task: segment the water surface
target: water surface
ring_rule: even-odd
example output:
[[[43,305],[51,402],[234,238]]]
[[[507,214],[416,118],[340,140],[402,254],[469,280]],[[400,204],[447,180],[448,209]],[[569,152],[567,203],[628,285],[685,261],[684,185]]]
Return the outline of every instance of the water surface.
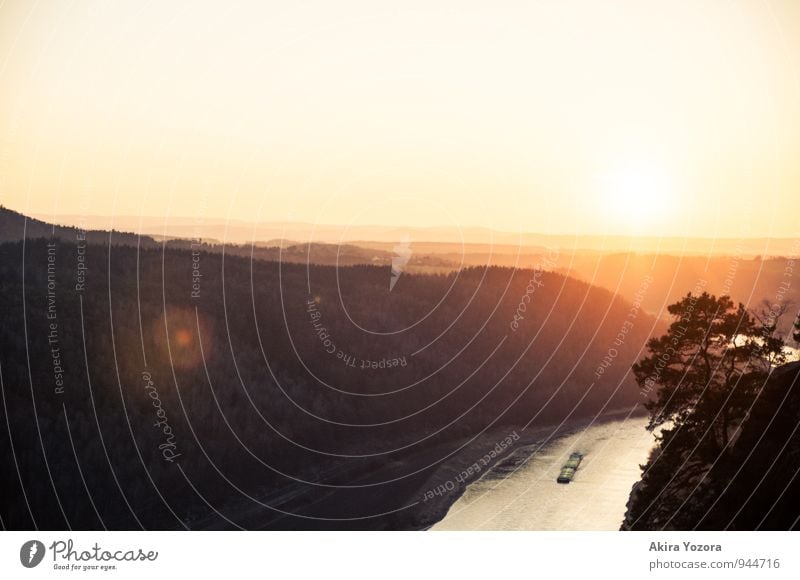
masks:
[[[654,436],[645,429],[647,420],[644,416],[599,423],[561,436],[544,445],[530,445],[519,449],[483,477],[469,485],[462,496],[453,504],[444,519],[432,527],[436,530],[618,530],[623,519],[631,487],[638,481],[641,473],[639,466],[645,462],[654,444]],[[571,484],[556,484],[556,478],[563,464],[573,450],[586,454]]]

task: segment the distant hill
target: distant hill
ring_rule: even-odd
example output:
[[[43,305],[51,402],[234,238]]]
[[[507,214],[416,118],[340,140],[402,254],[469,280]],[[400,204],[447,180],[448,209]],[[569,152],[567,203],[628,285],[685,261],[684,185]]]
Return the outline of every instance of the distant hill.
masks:
[[[85,239],[88,243],[97,244],[108,244],[110,239],[112,244],[137,245],[144,247],[155,247],[159,245],[154,239],[148,236],[140,236],[136,234],[114,231],[100,231],[84,230],[74,226],[52,224],[22,214],[4,207],[0,205],[0,242],[15,241],[24,239],[53,238],[75,243],[80,239]]]
[[[600,252],[569,249],[557,250],[557,260],[545,268],[607,289],[631,301],[640,301],[649,314],[664,315],[665,307],[701,284],[705,290],[717,295],[727,294],[754,310],[762,309],[764,300],[786,304],[787,311],[780,321],[779,330],[787,336],[800,306],[800,284],[790,282],[800,276],[800,265],[794,264],[800,254],[800,242],[785,240],[739,240],[731,244],[719,239],[715,242],[717,251],[730,247],[731,255],[682,255],[645,253],[639,245],[631,252]],[[273,238],[264,242],[223,244],[214,239],[204,237],[199,245],[193,246],[191,239],[142,236],[130,233],[95,231],[86,232],[89,243],[135,245],[150,247],[193,248],[256,259],[305,264],[350,266],[359,264],[389,266],[399,237],[392,241],[314,242],[295,241],[310,231],[302,224],[286,224],[285,230],[296,232],[297,239]],[[408,272],[438,274],[456,271],[460,268],[491,265],[528,269],[547,264],[548,252],[540,247],[477,243],[463,245],[425,240],[421,237],[410,241],[412,253],[407,266]],[[27,217],[27,238],[55,236],[64,240],[74,240],[79,230],[65,226],[56,226]],[[25,216],[7,209],[0,209],[0,221],[5,226],[2,233],[4,241],[21,239]],[[207,230],[193,226],[189,218],[174,218],[186,234]],[[316,239],[334,236],[333,226],[321,226]],[[157,228],[155,218],[144,218],[147,225],[160,231],[171,229],[162,222]],[[746,253],[758,246],[767,249],[770,256],[751,256]],[[377,227],[373,230],[356,230],[353,236],[370,232],[384,238]],[[93,218],[89,223],[115,223],[111,218]],[[643,282],[651,277],[646,292],[640,292]],[[264,224],[265,230],[276,231],[277,225]],[[117,221],[134,226],[130,219],[121,218]],[[245,227],[241,222],[233,222],[230,227]],[[251,238],[256,230],[248,226]],[[785,252],[781,255],[773,255],[780,250]],[[393,235],[400,236],[399,229]]]
[[[261,260],[280,261],[292,263],[347,266],[359,264],[378,265],[391,265],[392,254],[391,248],[383,250],[353,244],[313,243],[301,243],[278,239],[263,243],[222,243],[215,239],[204,238],[200,240],[164,236],[160,234],[142,235],[128,232],[93,230],[83,230],[77,227],[51,224],[0,206],[0,242],[40,238],[57,239],[67,242],[77,242],[83,240],[92,245],[126,245],[144,248],[161,248],[186,249],[246,257]],[[411,258],[408,267],[408,272],[435,273],[456,270],[459,264],[445,258],[418,253]],[[98,223],[96,217],[88,223]]]
[[[756,311],[763,308],[763,301],[786,306],[787,311],[780,321],[779,329],[786,337],[791,338],[790,329],[800,306],[800,242],[792,251],[784,256],[767,258],[747,258],[741,255],[703,257],[628,253],[590,256],[586,255],[569,256],[561,261],[566,274],[619,293],[630,301],[637,296],[647,311],[654,314],[665,314],[667,305],[675,302],[691,290],[700,288],[715,295],[726,295]],[[639,292],[643,279],[649,276],[653,279],[646,292]]]
[[[563,254],[580,253],[639,253],[705,256],[710,255],[740,255],[747,258],[762,255],[789,255],[796,241],[792,238],[727,238],[641,237],[582,235],[558,235],[524,232],[507,232],[484,227],[401,227],[386,225],[351,224],[347,225],[260,221],[254,222],[205,217],[195,218],[184,216],[157,217],[143,216],[78,216],[65,214],[60,216],[37,215],[41,220],[65,223],[86,223],[89,228],[106,230],[112,227],[152,235],[223,240],[229,244],[251,244],[273,239],[291,239],[301,243],[345,243],[361,245],[376,243],[395,244],[407,235],[417,244],[437,244],[441,249],[436,252],[467,253],[485,252],[485,248],[469,248],[473,246],[493,247],[496,254],[537,253],[546,248],[557,247]]]

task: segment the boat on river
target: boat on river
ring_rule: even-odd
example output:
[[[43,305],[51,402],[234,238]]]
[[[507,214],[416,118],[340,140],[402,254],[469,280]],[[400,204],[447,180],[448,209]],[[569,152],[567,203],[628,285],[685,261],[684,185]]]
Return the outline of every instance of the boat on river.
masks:
[[[576,472],[583,458],[583,455],[577,452],[573,452],[567,461],[563,466],[557,478],[557,483],[567,484],[573,480]]]

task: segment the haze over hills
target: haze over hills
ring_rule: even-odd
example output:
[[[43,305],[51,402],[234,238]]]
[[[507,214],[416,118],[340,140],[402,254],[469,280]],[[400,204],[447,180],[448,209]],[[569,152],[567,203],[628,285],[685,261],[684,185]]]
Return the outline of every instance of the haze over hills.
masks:
[[[111,231],[94,230],[88,226],[83,226],[78,222],[67,225],[44,221],[30,217],[0,205],[0,242],[17,241],[26,238],[30,239],[43,238],[57,238],[74,242],[80,240],[92,243],[108,243],[109,239],[113,237],[114,243],[149,246],[156,246],[155,240],[146,235],[140,236],[136,234],[121,232],[119,230]]]
[[[664,237],[646,236],[550,235],[526,232],[507,232],[484,227],[404,227],[354,224],[344,225],[295,222],[250,222],[207,217],[201,214],[195,217],[179,216],[158,217],[146,216],[95,216],[36,214],[37,218],[48,222],[103,230],[114,229],[161,237],[196,238],[219,243],[248,244],[284,239],[292,243],[355,243],[369,247],[374,244],[395,245],[406,235],[416,243],[426,243],[426,252],[453,253],[462,251],[462,245],[475,246],[474,251],[485,252],[491,249],[495,254],[517,254],[524,247],[523,254],[550,248],[557,248],[564,252],[589,252],[608,253],[629,252],[655,254],[694,255],[738,255],[743,257],[766,256],[786,256],[796,250],[796,238],[739,237]]]
[[[153,233],[139,238],[138,234],[113,232],[113,242],[153,247],[192,248],[193,234],[202,237],[202,250],[293,263],[346,266],[360,264],[387,266],[391,264],[397,242],[411,231],[411,256],[407,266],[408,273],[449,273],[465,267],[490,265],[526,269],[541,267],[605,288],[630,300],[640,300],[646,312],[663,317],[667,306],[690,290],[700,288],[715,294],[726,294],[755,310],[764,308],[764,302],[784,305],[787,311],[779,321],[779,330],[787,336],[800,304],[800,285],[790,283],[797,268],[795,261],[800,254],[800,239],[700,240],[714,247],[714,253],[670,252],[665,249],[658,253],[646,250],[655,241],[626,239],[630,251],[579,250],[575,245],[558,246],[569,238],[528,235],[527,239],[556,244],[551,246],[476,242],[461,244],[431,240],[425,237],[445,239],[452,234],[451,230],[423,228],[403,230],[373,226],[349,230],[352,241],[333,241],[349,232],[335,226],[321,226],[317,232],[309,224],[250,224],[232,221],[227,230],[241,236],[262,232],[264,241],[233,241],[234,235],[224,244],[218,240],[226,238],[224,221],[220,220],[192,224],[192,218],[170,218],[169,222],[152,218],[143,218],[140,230]],[[78,230],[71,226],[54,226],[38,220],[28,220],[28,237],[55,235],[73,241]],[[24,215],[0,208],[4,240],[20,239],[24,224]],[[139,227],[138,218],[95,218],[85,219],[85,227],[119,222],[134,231]],[[477,238],[491,234],[501,237],[508,235],[481,228],[469,230]],[[107,243],[108,233],[96,232],[88,234],[91,240]],[[597,237],[571,238],[570,243],[596,243]],[[672,239],[663,243],[665,248],[678,243],[687,245],[698,241]],[[296,242],[285,237],[288,231],[296,238],[311,237],[315,242]],[[77,216],[63,216],[65,224],[77,220]],[[223,234],[218,238],[205,236],[208,231]],[[649,280],[646,291],[640,292],[644,280]],[[368,235],[377,237],[368,241],[357,240]],[[731,254],[720,253],[725,246],[731,249]]]
[[[392,260],[392,251],[347,243],[335,244],[323,242],[299,243],[286,240],[274,240],[256,243],[223,243],[215,239],[141,234],[128,231],[92,229],[89,222],[76,226],[48,223],[0,206],[0,241],[18,241],[23,239],[54,238],[70,243],[82,243],[108,245],[129,245],[147,249],[162,248],[185,249],[195,252],[204,251],[264,260],[342,266],[359,264],[390,265]],[[454,262],[443,256],[419,253],[412,257],[408,265],[409,271],[424,273],[451,272],[462,266],[487,262],[480,260]]]

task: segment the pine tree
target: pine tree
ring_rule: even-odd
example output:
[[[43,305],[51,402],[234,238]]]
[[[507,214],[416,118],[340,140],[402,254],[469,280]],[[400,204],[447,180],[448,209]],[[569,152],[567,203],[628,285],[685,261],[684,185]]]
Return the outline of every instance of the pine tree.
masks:
[[[649,429],[653,430],[662,425],[672,428],[662,431],[662,437],[668,437],[675,444],[697,446],[698,453],[714,457],[727,451],[732,431],[741,423],[757,392],[773,367],[785,362],[783,339],[775,334],[776,321],[762,322],[741,304],[735,305],[728,296],[716,297],[705,292],[698,296],[690,294],[667,308],[673,320],[666,335],[648,340],[649,355],[633,366],[634,375],[643,393],[650,398],[646,406],[651,413]]]

